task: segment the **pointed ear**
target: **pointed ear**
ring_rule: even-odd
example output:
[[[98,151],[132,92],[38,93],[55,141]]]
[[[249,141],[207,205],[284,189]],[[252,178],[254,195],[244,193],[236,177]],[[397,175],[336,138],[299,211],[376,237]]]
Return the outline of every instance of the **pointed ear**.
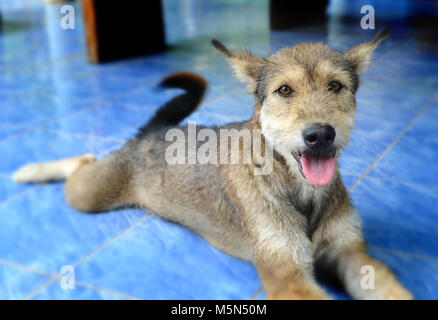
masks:
[[[371,41],[367,42],[361,43],[353,47],[345,53],[345,56],[355,65],[357,73],[359,74],[367,71],[371,61],[372,54],[382,40],[383,40],[388,36],[389,32],[388,28],[384,28],[375,35]]]
[[[255,56],[251,54],[248,50],[242,51],[231,51],[226,48],[222,43],[215,39],[213,39],[212,44],[217,50],[223,53],[230,62],[238,79],[248,84],[248,90],[254,93],[256,90],[257,84],[257,80],[258,76],[265,61],[262,57]]]

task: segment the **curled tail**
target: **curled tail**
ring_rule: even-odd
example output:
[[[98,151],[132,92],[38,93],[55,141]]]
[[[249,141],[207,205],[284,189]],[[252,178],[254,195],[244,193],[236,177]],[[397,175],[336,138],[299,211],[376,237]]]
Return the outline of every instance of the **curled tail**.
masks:
[[[188,72],[179,72],[170,75],[162,80],[161,85],[164,88],[179,88],[186,91],[182,94],[177,96],[158,109],[156,113],[144,126],[140,128],[136,136],[138,139],[148,134],[153,129],[165,126],[173,126],[178,124],[193,112],[194,112],[201,102],[207,87],[207,81],[199,74]]]

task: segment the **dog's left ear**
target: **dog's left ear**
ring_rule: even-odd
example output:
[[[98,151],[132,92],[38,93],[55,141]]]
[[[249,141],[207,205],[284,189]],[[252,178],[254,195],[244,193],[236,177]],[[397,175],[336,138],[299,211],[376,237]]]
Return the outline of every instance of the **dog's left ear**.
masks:
[[[248,90],[253,93],[256,91],[257,83],[257,79],[262,67],[264,63],[264,59],[261,57],[252,55],[248,50],[242,51],[231,51],[226,48],[222,43],[215,39],[213,39],[212,44],[216,49],[223,53],[230,62],[234,70],[237,77],[243,82],[248,83]]]
[[[389,34],[388,28],[384,28],[375,35],[371,41],[358,44],[347,51],[346,50],[345,56],[354,64],[356,68],[356,72],[359,74],[365,72],[368,68],[370,64],[371,60],[372,54],[382,40],[384,40]]]

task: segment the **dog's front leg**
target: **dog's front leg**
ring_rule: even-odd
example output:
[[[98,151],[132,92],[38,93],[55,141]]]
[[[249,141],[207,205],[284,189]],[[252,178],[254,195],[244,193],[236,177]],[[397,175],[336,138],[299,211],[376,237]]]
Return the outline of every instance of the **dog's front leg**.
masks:
[[[381,262],[370,257],[367,252],[364,243],[356,247],[347,248],[338,253],[338,269],[339,275],[344,284],[347,291],[356,299],[366,299],[405,300],[413,299],[412,294],[400,284],[391,270]]]
[[[371,258],[367,252],[356,210],[351,207],[345,212],[339,213],[325,223],[314,235],[314,240],[317,244],[316,256],[317,262],[323,264],[324,269],[329,269],[342,283],[349,294],[356,299],[392,299],[390,300],[399,299],[404,300],[413,298],[412,294],[399,283],[391,270],[381,262]]]
[[[267,299],[296,300],[306,300],[327,299],[329,298],[323,290],[317,284],[314,278],[313,271],[313,258],[311,244],[306,234],[302,233],[296,229],[288,229],[286,225],[282,228],[276,226],[270,221],[266,219],[258,220],[258,231],[257,238],[254,248],[255,257],[255,263],[267,294]]]
[[[329,297],[316,283],[311,272],[296,265],[291,261],[282,261],[277,258],[270,261],[258,261],[256,264],[259,274],[267,294],[267,299],[292,300],[316,300],[329,299]]]

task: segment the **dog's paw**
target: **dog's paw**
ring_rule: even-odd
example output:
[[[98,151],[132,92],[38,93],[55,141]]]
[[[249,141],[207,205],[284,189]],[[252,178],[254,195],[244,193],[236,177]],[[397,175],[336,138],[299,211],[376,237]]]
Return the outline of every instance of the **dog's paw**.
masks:
[[[373,289],[362,290],[361,296],[356,297],[360,299],[371,300],[413,300],[414,298],[412,294],[398,282],[396,278],[391,274],[388,277],[376,279],[376,287]]]
[[[12,175],[12,179],[16,182],[22,183],[33,182],[39,181],[41,177],[40,177],[42,170],[43,164],[41,163],[32,163],[26,165],[15,171]]]
[[[411,292],[410,292],[398,283],[396,281],[392,286],[386,287],[385,290],[382,290],[382,299],[387,300],[413,300],[414,298]]]
[[[39,183],[55,180],[62,180],[68,177],[76,170],[80,167],[96,161],[96,157],[91,154],[85,154],[80,156],[47,162],[33,163],[28,164],[22,167],[13,173],[12,178],[15,182],[26,183],[32,182]]]
[[[267,292],[267,299],[270,300],[331,300],[332,298],[320,287],[316,285],[311,285],[303,283],[298,284],[294,283],[286,286],[280,290],[270,291]]]

